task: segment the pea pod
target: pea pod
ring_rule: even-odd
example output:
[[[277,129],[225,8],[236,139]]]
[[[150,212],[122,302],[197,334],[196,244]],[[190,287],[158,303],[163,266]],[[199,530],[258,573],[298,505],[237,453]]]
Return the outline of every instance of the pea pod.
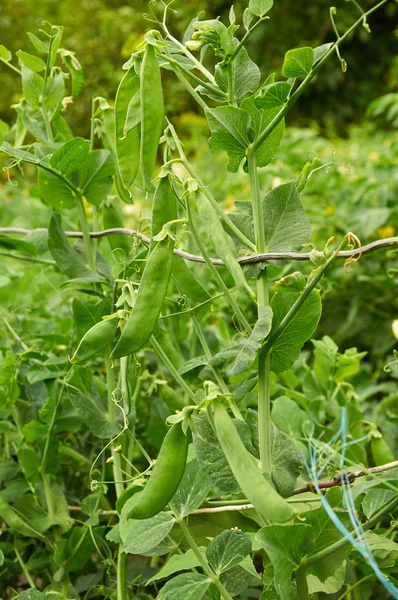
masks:
[[[168,177],[165,177],[160,179],[153,198],[151,223],[152,239],[150,246],[150,253],[157,243],[153,239],[162,229],[164,224],[175,219],[176,219],[177,213],[176,205],[177,199]]]
[[[371,448],[376,467],[396,460],[394,455],[389,445],[383,437],[375,438],[373,437],[371,441]]]
[[[174,241],[168,236],[163,240],[157,243],[150,254],[145,267],[134,307],[120,338],[112,354],[112,358],[119,358],[133,353],[141,348],[148,341],[154,330],[165,297],[171,274],[173,259]],[[162,184],[162,193],[156,194],[157,211],[164,215],[163,219],[172,220],[176,218],[176,196],[170,193],[171,188],[167,179]],[[168,189],[164,187],[167,183]],[[159,221],[156,226],[160,226]]]
[[[290,505],[279,495],[257,466],[254,458],[247,450],[226,408],[219,402],[214,405],[214,418],[217,437],[235,478],[245,495],[255,508],[265,523],[283,523],[293,518],[294,512]]]
[[[158,147],[164,124],[164,102],[160,68],[157,59],[154,47],[148,43],[144,56],[141,68],[140,102],[141,112],[141,133],[140,158],[142,175],[145,189],[149,190],[152,189],[152,177],[155,166]]]
[[[181,421],[173,425],[166,435],[161,448],[153,470],[149,479],[143,491],[137,494],[137,500],[127,515],[128,518],[139,519],[147,519],[152,517],[161,512],[173,497],[180,483],[184,473],[187,458],[188,446],[188,437],[184,434]]]
[[[118,212],[113,204],[105,204],[103,207],[103,225],[105,229],[119,228],[123,228],[124,226],[123,222]],[[126,256],[128,256],[132,247],[131,238],[128,236],[121,234],[117,234],[113,235],[108,235],[108,241],[113,251],[117,248],[121,248],[125,252]]]
[[[137,175],[140,159],[140,123],[126,133],[124,131],[125,123],[130,102],[139,91],[140,85],[140,80],[133,67],[123,76],[118,88],[115,101],[115,144],[118,170],[124,186],[128,189],[134,181]]]
[[[74,354],[70,360],[71,363],[78,363],[87,360],[98,353],[111,343],[115,335],[118,322],[116,318],[110,319],[102,320],[88,330],[81,340]]]

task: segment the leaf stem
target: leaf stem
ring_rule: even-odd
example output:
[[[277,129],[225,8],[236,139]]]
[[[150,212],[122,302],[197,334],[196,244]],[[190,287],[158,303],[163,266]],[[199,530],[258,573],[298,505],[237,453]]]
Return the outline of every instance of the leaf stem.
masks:
[[[7,66],[15,72],[20,76],[22,76],[22,71],[16,67],[11,63],[0,57],[0,62],[1,62]]]
[[[219,96],[222,98],[226,98],[227,94],[214,85],[208,83],[184,67],[176,60],[171,57],[161,53],[162,58],[177,69],[183,73],[188,77],[189,77],[199,85],[206,89],[210,92]]]
[[[80,222],[80,226],[82,230],[87,259],[89,267],[91,270],[95,271],[95,259],[91,242],[89,229],[85,211],[82,197],[81,193],[76,195],[76,205]]]
[[[200,552],[195,540],[192,535],[188,527],[182,519],[179,524],[183,532],[185,538],[188,544],[197,558],[201,566],[206,574],[217,588],[221,596],[225,600],[233,600],[232,596],[231,596],[212,569]]]
[[[22,558],[16,546],[14,546],[14,551],[16,555],[18,561],[29,584],[32,589],[37,589],[30,575]]]
[[[191,400],[195,402],[195,395],[194,393],[177,370],[172,362],[164,351],[153,334],[150,339],[151,344],[158,355],[169,370],[171,374],[177,382],[187,394]]]
[[[297,587],[298,596],[299,600],[309,600],[308,587],[307,580],[305,570],[300,566],[295,572],[295,576]]]
[[[271,445],[271,422],[270,383],[270,358],[268,353],[263,351],[259,354],[258,373],[258,421],[259,443],[260,462],[262,471],[270,475],[272,470]],[[256,250],[260,253],[265,252],[266,248],[263,207],[262,202],[255,153],[253,152],[248,152],[248,168],[253,214],[253,220],[256,246]],[[269,290],[266,266],[261,272],[257,280],[258,314],[260,316],[265,307],[269,305]]]

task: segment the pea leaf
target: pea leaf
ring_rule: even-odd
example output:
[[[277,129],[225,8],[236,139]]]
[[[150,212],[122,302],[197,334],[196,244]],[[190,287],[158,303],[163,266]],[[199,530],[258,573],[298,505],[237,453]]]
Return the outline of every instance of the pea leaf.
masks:
[[[279,494],[284,497],[289,497],[293,491],[297,480],[303,468],[304,463],[292,440],[284,433],[274,426],[272,428],[272,440],[271,444],[272,460],[273,465],[272,470],[272,479]]]
[[[91,275],[92,274],[89,270],[79,254],[70,245],[68,239],[63,232],[60,214],[54,213],[51,218],[49,227],[48,246],[51,253],[61,271],[66,274],[69,278],[83,278]]]
[[[290,436],[294,439],[302,436],[303,432],[302,428],[304,423],[308,420],[306,413],[302,410],[301,410],[296,402],[286,396],[281,396],[274,400],[272,408],[271,417],[274,424],[281,430]]]
[[[273,252],[291,250],[297,250],[301,245],[309,241],[311,233],[311,229],[309,221],[301,202],[299,194],[295,185],[294,180],[288,183],[280,185],[269,192],[263,199],[264,226],[267,252]]]
[[[258,585],[258,578],[246,570],[244,569],[243,565],[238,565],[227,571],[221,574],[221,581],[231,596],[237,596],[243,593],[251,584]]]
[[[88,156],[90,143],[86,140],[80,137],[77,137],[70,140],[65,143],[53,153],[49,160],[50,165],[56,170],[65,175],[67,175],[79,169],[83,164]]]
[[[255,538],[261,545],[268,555],[272,563],[274,570],[274,579],[275,587],[282,598],[290,598],[289,588],[293,572],[299,566],[301,559],[313,545],[313,532],[311,527],[306,524],[301,523],[299,524],[277,525],[267,526],[260,529]]]
[[[271,9],[273,5],[273,0],[250,0],[248,9],[249,8],[250,12],[259,17],[262,17],[271,10]]]
[[[0,565],[1,567],[4,563],[4,555],[1,549],[0,552]]]
[[[212,135],[209,141],[209,146],[212,152],[219,150],[225,150],[229,157],[228,170],[232,172],[237,172],[240,164],[245,155],[245,152],[250,142],[248,134],[251,121],[250,116],[247,112],[239,108],[229,106],[227,107],[219,107],[215,109],[206,109],[205,113],[207,118]]]
[[[218,575],[236,566],[251,552],[252,546],[250,536],[239,530],[229,530],[222,533],[212,540],[207,548],[206,553],[207,559],[214,570]]]
[[[366,493],[362,503],[362,509],[364,513],[368,519],[373,515],[383,506],[393,498],[396,494],[393,490],[389,489],[371,489]]]
[[[149,551],[159,544],[170,532],[175,522],[175,518],[165,512],[161,512],[155,516],[149,519],[129,521],[130,526],[128,535],[123,544],[122,551],[126,553],[139,554]]]
[[[30,69],[36,73],[38,73],[45,70],[47,64],[40,58],[25,52],[19,49],[16,53],[18,57],[21,64]]]
[[[278,338],[272,347],[271,352],[271,370],[277,373],[284,371],[292,366],[297,358],[303,345],[313,334],[319,321],[321,314],[321,307],[320,292],[314,288],[283,332]],[[271,307],[274,313],[273,326],[276,328],[299,297],[298,293],[292,292],[291,294],[276,292],[273,296],[271,302]]]
[[[45,594],[44,594],[38,590],[33,588],[24,591],[18,595],[18,600],[45,600],[49,597]]]
[[[203,502],[207,496],[209,491],[209,481],[205,472],[200,468],[198,460],[194,459],[187,464],[182,480],[175,494],[172,499],[172,506],[173,512],[177,513],[179,518],[183,518],[187,516],[199,507]]]
[[[40,99],[43,93],[44,85],[44,81],[42,77],[30,69],[22,65],[22,88],[24,97],[29,104],[33,108],[40,108]]]
[[[248,370],[260,351],[264,341],[270,332],[272,323],[272,318],[273,314],[271,308],[268,306],[263,309],[261,314],[253,328],[252,332],[249,337],[244,342],[242,348],[239,353],[231,370],[231,375],[238,375],[243,373]]]
[[[261,74],[258,67],[250,58],[245,48],[241,48],[233,61],[231,66],[234,91],[235,97],[238,99],[245,95],[246,93],[255,91],[259,86],[261,78]],[[219,87],[224,91],[228,91],[228,75],[226,66],[222,67],[218,63],[215,70],[215,80]],[[235,45],[238,43],[236,39]]]
[[[152,577],[147,581],[146,586],[161,579],[167,578],[179,571],[189,570],[200,566],[200,563],[197,557],[193,552],[194,551],[190,549],[182,555],[173,555],[164,565],[157,574]],[[206,559],[206,549],[200,546],[199,550],[204,559]]]
[[[265,88],[261,96],[257,97],[255,103],[258,108],[268,109],[275,108],[279,108],[285,103],[288,96],[290,92],[292,87],[290,83],[286,82],[277,82],[269,85]]]
[[[181,574],[165,584],[165,585],[160,591],[157,597],[157,600],[199,600],[203,597],[211,583],[211,580],[207,577],[203,575],[195,573]]]
[[[53,173],[43,169],[39,169],[38,174],[38,183],[40,194],[44,202],[55,210],[70,209],[74,208],[76,204],[75,196],[72,190],[66,182]]]
[[[85,161],[82,165],[79,171],[80,187],[86,200],[95,206],[99,206],[108,194],[113,184],[114,166],[113,160],[109,151],[100,148],[89,153]]]
[[[286,53],[282,69],[282,75],[289,78],[304,77],[311,72],[314,59],[314,50],[310,47],[304,47],[290,50]]]
[[[255,96],[253,95],[245,99],[241,104],[241,108],[249,113],[252,119],[251,124],[252,134],[253,140],[257,139],[263,131],[273,119],[278,112],[278,108],[264,110],[257,107],[255,103]],[[283,136],[285,127],[284,120],[281,120],[277,126],[273,130],[266,138],[256,152],[256,162],[258,167],[263,167],[269,164],[279,146]],[[246,171],[248,166],[245,163],[244,167]]]
[[[15,250],[23,253],[29,255],[33,256],[37,254],[35,245],[24,240],[17,239],[13,239],[4,235],[0,235],[0,247],[4,248],[8,250]]]
[[[200,466],[210,479],[213,489],[228,493],[239,493],[240,489],[235,479],[206,415],[196,415],[192,417],[194,426],[193,433],[193,441],[196,455],[198,459]]]
[[[3,61],[8,62],[10,62],[12,58],[12,54],[4,45],[0,45],[0,57]]]

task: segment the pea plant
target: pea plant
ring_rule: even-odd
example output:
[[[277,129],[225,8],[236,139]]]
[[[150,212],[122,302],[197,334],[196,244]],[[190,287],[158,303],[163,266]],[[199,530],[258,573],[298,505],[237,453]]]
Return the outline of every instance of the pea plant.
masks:
[[[281,76],[262,74],[244,47],[251,34],[272,19],[273,0],[250,0],[240,25],[231,6],[228,24],[200,15],[190,23],[181,41],[168,28],[174,17],[173,6],[151,1],[151,26],[126,64],[114,101],[93,97],[88,139],[74,136],[66,115],[84,87],[83,69],[73,52],[62,47],[62,28],[45,23],[38,34],[27,34],[36,53],[17,51],[18,67],[6,47],[0,45],[0,61],[22,78],[22,97],[14,107],[17,117],[11,128],[1,123],[1,151],[9,157],[5,172],[21,181],[17,166],[30,180],[37,171],[36,194],[47,208],[49,228],[2,228],[0,240],[3,255],[25,262],[34,273],[42,273],[51,302],[46,302],[42,288],[34,306],[4,307],[0,380],[0,429],[2,445],[0,468],[0,564],[2,597],[40,600],[47,597],[182,600],[247,598],[276,599],[398,598],[396,524],[398,464],[382,429],[387,412],[394,423],[396,392],[383,399],[383,409],[366,414],[350,378],[358,373],[366,353],[351,347],[342,352],[330,337],[312,340],[321,316],[325,276],[330,265],[349,271],[367,248],[352,231],[318,249],[310,244],[311,226],[304,207],[306,182],[324,167],[318,158],[305,162],[299,179],[280,183],[264,194],[260,173],[272,162],[284,135],[286,116],[328,62],[336,58],[348,69],[340,49],[358,27],[370,32],[368,17],[388,0],[383,0],[366,11],[350,0],[359,17],[345,33],[339,32],[335,8],[329,9],[336,40],[321,46],[290,49],[281,62]],[[162,80],[174,77],[195,101],[208,122],[210,151],[227,159],[219,164],[246,181],[247,196],[235,201],[233,211],[225,213],[204,173],[198,173],[179,131],[179,120],[166,117]],[[123,204],[135,218],[134,229],[124,228]],[[139,212],[151,208],[150,221]],[[300,270],[293,269],[296,261],[306,261]]]

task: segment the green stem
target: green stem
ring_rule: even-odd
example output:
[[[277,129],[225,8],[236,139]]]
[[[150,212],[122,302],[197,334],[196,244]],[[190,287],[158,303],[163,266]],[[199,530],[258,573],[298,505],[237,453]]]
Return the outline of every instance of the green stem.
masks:
[[[182,66],[178,61],[162,53],[161,57],[170,64],[190,78],[196,83],[200,85],[212,93],[217,95],[221,97],[226,97],[226,93],[219,88],[202,80],[201,78],[197,76],[191,71]]]
[[[223,292],[226,298],[237,317],[245,329],[250,334],[251,332],[251,327],[242,311],[230,293],[230,291],[223,280],[217,269],[211,261],[209,256],[194,226],[192,216],[192,212],[189,199],[188,198],[186,205],[187,206],[188,218],[190,229],[204,259],[214,278]]]
[[[252,150],[257,150],[288,112],[300,97],[309,85],[312,80],[318,73],[330,57],[336,50],[350,35],[362,23],[365,16],[365,18],[390,0],[382,0],[380,2],[361,16],[336,42],[332,46],[323,58],[319,62],[313,70],[308,74],[299,87],[264,130],[254,143],[252,145]]]
[[[312,565],[322,560],[326,559],[332,554],[350,544],[350,542],[347,538],[343,537],[328,547],[302,560],[300,567],[306,569]],[[362,526],[365,531],[372,528],[375,525],[385,516],[391,512],[398,504],[398,498],[394,498],[381,510],[373,517]]]
[[[191,85],[184,76],[183,74],[178,71],[175,71],[175,74],[179,80],[183,83],[184,86],[187,90],[201,107],[205,112],[207,108],[208,110],[208,106],[206,103]]]
[[[188,395],[191,400],[195,403],[195,395],[194,393],[179,373],[169,358],[163,350],[161,346],[154,336],[152,334],[150,341],[154,349],[167,368],[168,368],[171,374],[177,382]]]
[[[228,88],[228,102],[234,106],[236,106],[236,100],[234,90],[233,70],[232,69],[232,61],[231,61],[227,64],[227,68]]]
[[[22,71],[20,70],[12,64],[4,59],[0,57],[0,62],[1,62],[7,66],[15,72],[20,76],[22,76]]]
[[[56,266],[56,262],[52,260],[43,259],[31,257],[28,257],[16,255],[12,253],[0,252],[0,256],[4,256],[8,258],[11,258],[27,262],[34,263],[44,264],[52,266]]]
[[[127,560],[127,556],[122,550],[122,543],[119,547],[119,551],[117,563],[117,600],[128,600],[127,581],[127,575],[126,570]]]
[[[162,25],[165,31],[166,35],[175,45],[179,47],[184,54],[193,62],[195,63],[196,67],[210,82],[214,84],[215,80],[213,74],[188,50],[186,46],[182,44],[179,40],[172,36],[166,26],[165,22],[163,22]]]
[[[295,576],[297,587],[298,596],[299,600],[309,600],[308,587],[307,581],[306,574],[304,569],[300,567],[295,571]]]
[[[262,471],[270,475],[272,470],[271,447],[271,422],[270,383],[270,360],[269,356],[266,352],[262,351],[259,356],[258,377],[258,422],[260,462]],[[263,207],[257,170],[256,158],[253,151],[248,154],[248,167],[253,213],[253,220],[257,253],[264,253],[266,250],[266,245],[264,223]],[[261,315],[265,307],[269,305],[269,295],[268,278],[266,268],[264,268],[257,280],[258,310],[258,315]]]
[[[183,532],[185,539],[197,558],[203,570],[217,588],[221,596],[225,600],[233,600],[231,595],[228,592],[224,586],[220,581],[218,577],[213,571],[210,566],[200,552],[198,547],[189,529],[182,519],[179,524]]]
[[[91,270],[95,271],[95,257],[93,251],[88,224],[84,208],[82,196],[81,194],[76,194],[76,205],[78,213],[80,224],[82,230],[84,242],[87,258],[88,264]]]
[[[55,517],[55,513],[53,501],[50,487],[48,479],[46,473],[42,470],[41,475],[43,486],[46,502],[48,511],[48,515],[50,519],[54,519]]]
[[[236,57],[240,50],[244,45],[249,37],[257,27],[259,24],[270,18],[268,17],[260,17],[254,24],[244,35],[240,42],[237,45],[234,51],[229,60],[233,61],[235,57]]]
[[[372,572],[372,573],[367,575],[359,580],[356,581],[353,585],[349,585],[346,591],[336,600],[342,600],[345,598],[362,583],[374,577],[374,573]]]
[[[18,561],[29,584],[32,589],[37,589],[30,575],[22,558],[16,546],[14,546],[14,551],[16,555]]]
[[[256,252],[256,245],[248,239],[227,216],[218,203],[204,184],[189,162],[184,152],[180,141],[172,124],[168,120],[168,126],[173,138],[182,163],[192,178],[193,177],[197,181],[203,192],[218,214],[228,230],[240,240],[243,244],[254,252]]]
[[[48,141],[53,143],[54,139],[53,134],[48,116],[46,104],[44,99],[42,99],[40,103],[41,111]]]

